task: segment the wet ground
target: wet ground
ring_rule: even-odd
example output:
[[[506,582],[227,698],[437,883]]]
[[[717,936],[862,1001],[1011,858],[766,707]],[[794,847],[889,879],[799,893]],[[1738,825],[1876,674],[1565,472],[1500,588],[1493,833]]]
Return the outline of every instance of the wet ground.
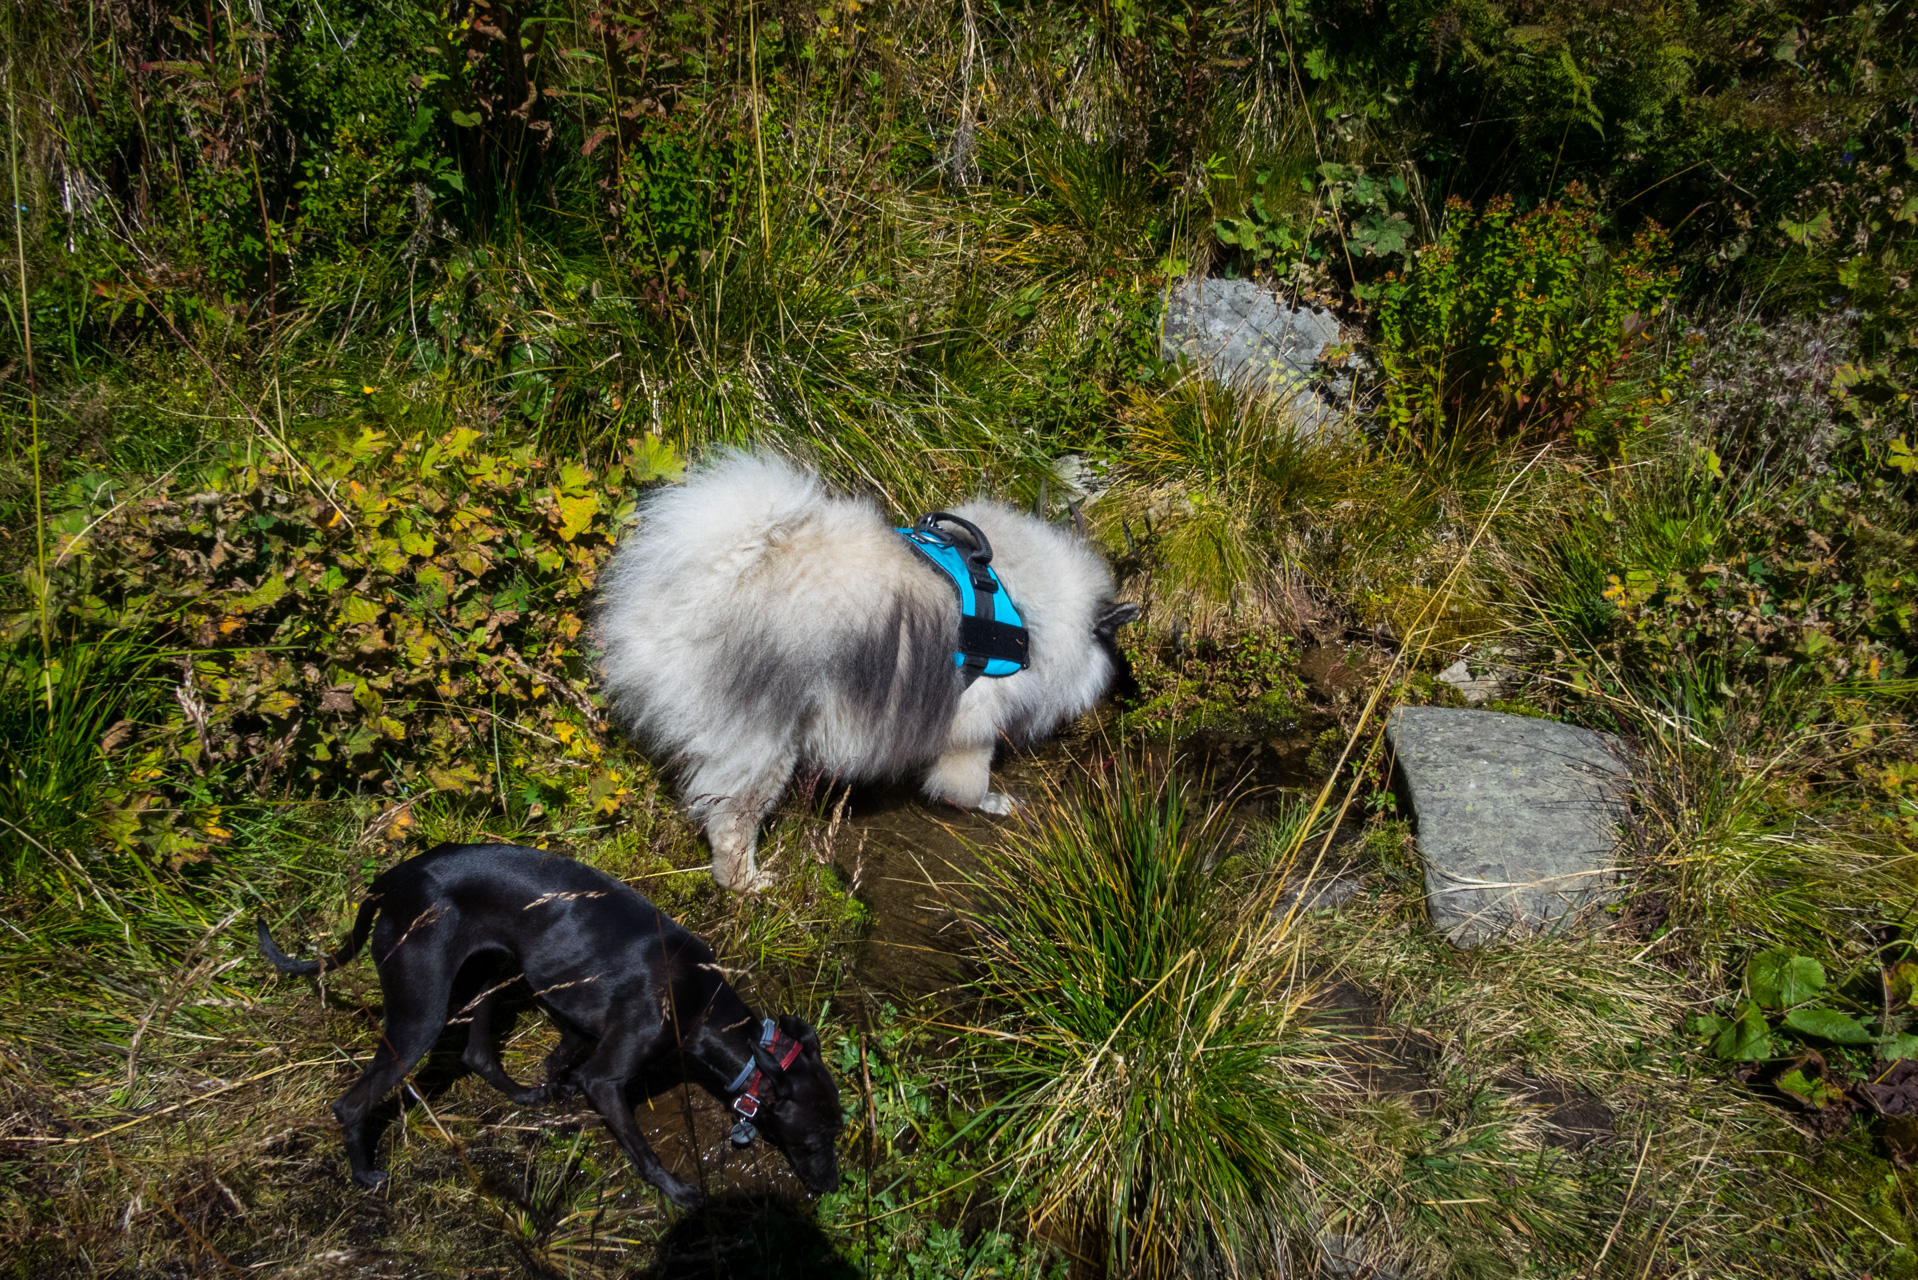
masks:
[[[832,860],[872,917],[849,976],[832,998],[841,1010],[964,998],[966,942],[960,920],[969,882],[1013,818],[1000,818],[929,802],[910,784],[849,789],[831,844]],[[699,1089],[675,1086],[632,1098],[641,1127],[666,1166],[719,1200],[712,1209],[680,1221],[657,1274],[726,1274],[739,1257],[812,1259],[792,1274],[835,1274],[836,1258],[817,1252],[801,1207],[809,1197],[783,1157],[761,1138],[742,1150],[727,1139],[734,1120],[721,1102]],[[1172,757],[1205,797],[1229,803],[1233,820],[1249,827],[1283,798],[1300,796],[1323,779],[1310,761],[1331,716],[1316,716],[1260,734],[1204,732],[1146,751]],[[1377,999],[1347,982],[1330,986],[1321,1002],[1321,1017],[1351,1038],[1354,1082],[1367,1092],[1419,1096],[1429,1088],[1419,1064],[1427,1051],[1389,1028]],[[428,1087],[431,1105],[464,1110],[484,1135],[468,1156],[483,1167],[486,1150],[564,1142],[583,1130],[597,1134],[601,1122],[578,1100],[518,1112],[475,1079],[458,1079],[457,1046],[452,1039],[444,1095]],[[1023,800],[1039,799],[1102,765],[1112,754],[1105,728],[1097,725],[1030,751],[1003,753],[994,770],[994,787]],[[546,1020],[530,1007],[522,1011],[505,1056],[511,1073],[530,1080],[555,1037]],[[1330,905],[1357,880],[1331,873],[1311,887],[1309,905]],[[792,1238],[789,1249],[735,1251],[767,1235]],[[848,1101],[861,1096],[856,1082],[841,1081]]]
[[[964,949],[956,908],[964,905],[966,883],[978,870],[979,851],[991,848],[1008,819],[928,802],[911,783],[884,787],[855,787],[847,798],[844,826],[834,844],[833,859],[857,896],[871,909],[873,922],[856,969],[858,979],[876,993],[910,998],[937,994],[964,980],[960,957]],[[1314,718],[1263,735],[1202,733],[1156,748],[1156,754],[1172,754],[1207,794],[1228,797],[1235,819],[1251,823],[1279,798],[1318,782],[1307,762],[1327,721]],[[1098,728],[1030,751],[1004,752],[995,764],[993,788],[1027,801],[1069,785],[1073,777],[1098,768],[1112,754]]]

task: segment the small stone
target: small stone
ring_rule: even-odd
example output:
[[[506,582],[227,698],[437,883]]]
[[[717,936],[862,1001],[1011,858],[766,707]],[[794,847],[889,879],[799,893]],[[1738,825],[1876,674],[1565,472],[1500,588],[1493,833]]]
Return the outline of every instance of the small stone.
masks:
[[[1437,680],[1459,690],[1469,704],[1479,705],[1497,696],[1502,690],[1503,682],[1494,671],[1478,677],[1474,676],[1466,659],[1461,658],[1437,675]]]
[[[1589,730],[1546,720],[1458,708],[1402,707],[1388,720],[1387,733],[1396,758],[1395,781],[1416,825],[1417,844],[1424,862],[1428,910],[1435,925],[1458,947],[1476,946],[1509,935],[1553,930],[1607,900],[1614,886],[1617,827],[1629,814],[1624,797],[1630,773],[1608,740]]]
[[[1060,488],[1059,500],[1089,508],[1112,487],[1112,478],[1109,468],[1077,454],[1067,454],[1053,460],[1052,473]]]
[[[1338,320],[1329,311],[1285,307],[1266,286],[1247,280],[1187,277],[1168,287],[1161,355],[1170,362],[1182,357],[1207,366],[1213,377],[1225,384],[1294,389],[1289,403],[1306,429],[1322,429],[1335,419],[1345,380],[1328,380],[1317,364],[1327,347],[1340,344]],[[1331,391],[1330,400],[1320,390]]]
[[[1364,889],[1364,880],[1359,876],[1337,875],[1288,885],[1281,891],[1274,911],[1274,915],[1283,915],[1296,907],[1301,910],[1310,911],[1332,909],[1343,905],[1358,895]]]

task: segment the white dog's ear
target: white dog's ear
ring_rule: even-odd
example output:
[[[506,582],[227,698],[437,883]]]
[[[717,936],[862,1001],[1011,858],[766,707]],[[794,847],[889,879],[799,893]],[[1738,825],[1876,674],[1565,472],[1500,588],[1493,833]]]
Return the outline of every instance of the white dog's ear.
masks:
[[[1135,621],[1141,614],[1141,606],[1132,602],[1112,602],[1102,609],[1095,622],[1095,632],[1108,635],[1115,634],[1118,627]]]

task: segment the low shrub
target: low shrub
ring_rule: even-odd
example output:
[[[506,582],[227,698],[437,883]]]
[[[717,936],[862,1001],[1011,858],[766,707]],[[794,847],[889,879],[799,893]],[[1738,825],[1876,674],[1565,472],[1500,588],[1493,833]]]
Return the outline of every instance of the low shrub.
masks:
[[[1625,381],[1632,359],[1650,346],[1659,314],[1677,290],[1677,270],[1667,265],[1668,237],[1649,223],[1625,248],[1607,254],[1602,243],[1597,208],[1575,183],[1562,199],[1520,214],[1511,198],[1494,199],[1481,213],[1460,199],[1449,201],[1441,237],[1402,278],[1389,277],[1378,289],[1378,357],[1382,376],[1380,418],[1397,437],[1428,450],[1462,432],[1569,439],[1587,448],[1615,445],[1662,396],[1676,368],[1654,357],[1649,374],[1628,385]]]
[[[226,837],[217,812],[228,799],[478,790],[538,812],[553,795],[581,792],[589,812],[617,812],[631,779],[603,758],[583,654],[585,601],[636,486],[678,467],[671,449],[647,439],[605,473],[540,456],[531,445],[498,448],[471,427],[450,425],[428,407],[400,402],[381,426],[362,422],[356,436],[299,440],[304,461],[290,450],[238,449],[193,477],[163,476],[92,518],[84,507],[62,514],[52,590],[64,627],[76,633],[137,625],[156,642],[176,646],[171,695],[119,745],[123,785],[108,797],[103,834],[117,848],[141,847],[164,862],[195,858]]]

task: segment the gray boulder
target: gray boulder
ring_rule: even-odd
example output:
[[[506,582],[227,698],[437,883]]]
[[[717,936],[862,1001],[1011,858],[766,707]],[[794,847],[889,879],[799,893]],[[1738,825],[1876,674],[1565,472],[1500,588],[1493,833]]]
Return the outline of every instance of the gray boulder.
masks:
[[[1339,324],[1329,311],[1286,307],[1263,285],[1250,280],[1186,277],[1168,287],[1161,344],[1161,358],[1172,362],[1182,356],[1205,367],[1221,383],[1294,390],[1290,402],[1308,428],[1321,428],[1336,415],[1335,402],[1347,384],[1345,379],[1330,380],[1317,364],[1326,347],[1340,343]]]
[[[1609,899],[1614,886],[1617,827],[1628,815],[1629,770],[1607,738],[1583,728],[1526,717],[1458,708],[1402,707],[1388,721],[1387,734],[1395,755],[1395,782],[1416,823],[1431,919],[1455,946],[1475,946],[1511,934],[1551,930]]]

